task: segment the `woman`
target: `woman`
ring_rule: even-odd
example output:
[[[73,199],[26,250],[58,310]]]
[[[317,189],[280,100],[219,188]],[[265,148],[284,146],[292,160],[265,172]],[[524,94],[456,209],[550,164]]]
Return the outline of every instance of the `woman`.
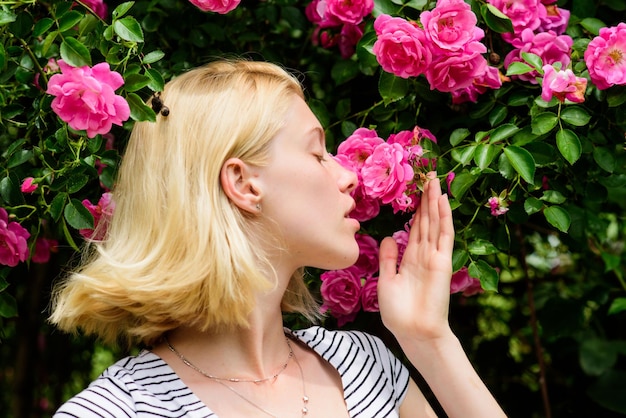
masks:
[[[323,129],[305,102],[299,81],[282,69],[266,62],[218,61],[175,78],[151,104],[158,113],[156,123],[136,123],[125,154],[114,193],[116,208],[103,242],[97,243],[90,259],[56,289],[51,321],[65,331],[80,329],[109,343],[139,344],[150,348],[111,366],[102,376],[60,408],[55,416],[278,417],[429,417],[436,416],[405,368],[377,338],[358,332],[330,331],[317,327],[294,331],[283,328],[282,312],[298,312],[314,320],[318,310],[301,277],[304,266],[338,270],[355,263],[359,251],[355,236],[360,224],[347,216],[355,206],[350,194],[358,181],[353,173],[344,169],[326,152]],[[384,323],[393,333],[411,362],[419,369],[450,417],[496,417],[505,416],[474,370],[447,322],[453,236],[451,209],[436,180],[427,183],[400,269],[396,271],[397,248],[392,238],[382,241],[380,253],[379,304]]]

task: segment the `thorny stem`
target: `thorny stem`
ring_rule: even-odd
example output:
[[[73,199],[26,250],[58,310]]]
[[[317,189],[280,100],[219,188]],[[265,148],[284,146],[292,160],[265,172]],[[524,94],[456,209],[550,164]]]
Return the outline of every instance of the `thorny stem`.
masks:
[[[528,304],[530,312],[530,324],[532,329],[535,351],[539,367],[539,380],[543,402],[545,418],[551,418],[551,411],[546,376],[546,366],[542,346],[539,335],[538,324],[534,295],[534,289],[533,282],[530,277],[528,266],[526,262],[526,251],[524,246],[521,228],[517,224],[516,231],[516,235],[520,243],[520,260],[524,273],[525,278],[527,285],[527,290]]]

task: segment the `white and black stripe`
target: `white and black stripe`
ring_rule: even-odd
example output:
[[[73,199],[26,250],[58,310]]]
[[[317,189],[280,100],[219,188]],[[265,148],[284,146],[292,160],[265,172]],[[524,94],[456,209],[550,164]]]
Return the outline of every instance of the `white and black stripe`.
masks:
[[[86,389],[69,400],[55,413],[54,418],[78,417],[83,418],[93,417],[106,418],[162,417],[217,418],[215,414],[197,398],[164,361],[149,351],[143,351],[137,356],[124,358],[110,367]],[[337,369],[343,383],[344,395],[350,417],[373,418],[398,418],[398,408],[406,393],[409,380],[409,372],[378,338],[361,332],[353,331],[329,331],[319,326],[293,332],[294,336],[306,344]]]

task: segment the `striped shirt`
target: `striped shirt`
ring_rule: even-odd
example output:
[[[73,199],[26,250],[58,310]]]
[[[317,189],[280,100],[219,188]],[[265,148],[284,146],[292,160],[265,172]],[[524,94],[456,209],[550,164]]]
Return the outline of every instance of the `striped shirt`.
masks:
[[[108,368],[87,388],[66,402],[55,414],[54,418],[78,417],[82,418],[95,417],[117,418],[130,417],[160,417],[217,418],[216,414],[203,404],[162,359],[149,351],[143,351],[136,356],[126,357]],[[343,385],[344,396],[350,417],[373,418],[393,418],[399,416],[399,407],[407,391],[409,379],[409,372],[378,338],[359,331],[332,331],[316,326],[304,330],[292,331],[293,335],[315,351],[338,371]]]

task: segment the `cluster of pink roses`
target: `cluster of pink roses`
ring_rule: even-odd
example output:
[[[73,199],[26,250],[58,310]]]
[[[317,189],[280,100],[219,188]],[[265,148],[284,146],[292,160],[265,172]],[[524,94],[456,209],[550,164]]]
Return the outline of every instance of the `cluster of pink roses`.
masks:
[[[61,73],[52,76],[48,83],[47,93],[55,96],[51,104],[52,110],[65,122],[72,128],[78,130],[86,130],[88,137],[92,138],[99,134],[107,134],[111,129],[113,124],[120,125],[130,117],[130,109],[126,100],[121,96],[115,94],[115,90],[124,84],[123,78],[119,73],[110,70],[109,64],[105,62],[93,66],[73,67],[61,60],[57,60]]]
[[[316,27],[313,34],[313,42],[320,45],[325,48],[330,48],[337,45],[343,58],[347,58],[353,55],[355,50],[356,45],[363,35],[363,21],[366,16],[370,15],[374,7],[374,0],[354,0],[350,1],[336,0],[314,0],[305,8],[305,13],[307,17]]]
[[[606,89],[614,85],[626,85],[626,23],[619,23],[616,27],[600,28],[599,35],[590,42],[584,54],[584,58],[591,80],[598,89]]]
[[[484,31],[476,26],[477,18],[467,3],[462,0],[438,0],[436,7],[430,11],[425,11],[420,14],[421,27],[415,22],[382,14],[375,20],[374,27],[377,37],[372,50],[383,70],[403,78],[414,77],[424,74],[432,90],[451,93],[454,103],[477,100],[478,95],[484,93],[488,88],[496,89],[502,86],[502,78],[497,68],[490,66],[483,54],[487,52],[486,46],[479,41],[484,37]]]

